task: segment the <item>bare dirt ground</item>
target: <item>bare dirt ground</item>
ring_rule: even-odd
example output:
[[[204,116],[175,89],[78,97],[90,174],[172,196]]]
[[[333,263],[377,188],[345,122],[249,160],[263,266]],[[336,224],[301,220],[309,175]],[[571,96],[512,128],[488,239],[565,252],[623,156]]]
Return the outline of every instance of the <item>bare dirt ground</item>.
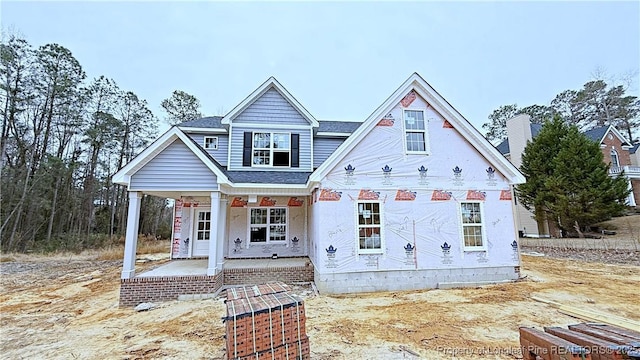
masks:
[[[537,296],[587,310],[594,310],[640,321],[640,302],[637,297],[640,286],[640,267],[613,253],[605,254],[599,252],[593,257],[585,256],[581,259],[562,259],[562,254],[553,253],[543,257],[523,255],[522,280],[512,283],[465,289],[411,291],[339,296],[313,295],[308,286],[296,286],[294,291],[304,296],[312,359],[519,359],[518,326],[563,326],[582,321],[562,314],[547,304],[534,301],[530,296]],[[9,260],[0,264],[0,359],[224,359],[223,300],[217,299],[165,302],[148,312],[136,312],[131,308],[118,308],[119,276],[121,261],[97,261],[95,255],[38,256],[12,255]],[[158,265],[165,259],[137,265],[139,271]]]

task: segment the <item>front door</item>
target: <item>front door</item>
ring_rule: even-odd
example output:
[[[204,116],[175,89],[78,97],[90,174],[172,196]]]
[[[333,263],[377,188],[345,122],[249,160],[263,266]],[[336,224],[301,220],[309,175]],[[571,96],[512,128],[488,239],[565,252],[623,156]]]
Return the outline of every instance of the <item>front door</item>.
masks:
[[[211,212],[208,210],[196,210],[195,222],[194,227],[192,257],[199,257],[208,256],[209,252],[210,235],[211,225]]]

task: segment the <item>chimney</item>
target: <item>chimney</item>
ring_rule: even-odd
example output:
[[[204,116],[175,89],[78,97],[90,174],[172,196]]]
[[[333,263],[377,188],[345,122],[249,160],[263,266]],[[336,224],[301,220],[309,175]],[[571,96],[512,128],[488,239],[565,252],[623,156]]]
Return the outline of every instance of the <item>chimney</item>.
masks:
[[[506,124],[508,140],[510,157],[512,164],[519,168],[522,163],[522,155],[527,144],[527,142],[532,140],[530,116],[526,114],[520,114],[506,121]]]

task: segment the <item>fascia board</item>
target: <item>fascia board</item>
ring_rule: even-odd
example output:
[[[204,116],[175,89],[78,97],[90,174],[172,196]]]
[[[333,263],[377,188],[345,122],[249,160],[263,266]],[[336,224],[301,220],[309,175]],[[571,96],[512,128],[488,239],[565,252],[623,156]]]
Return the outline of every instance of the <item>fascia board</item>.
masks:
[[[214,128],[206,128],[186,127],[178,127],[180,130],[186,133],[209,133],[224,134],[228,133],[226,129]]]
[[[317,132],[316,135],[318,137],[347,137],[351,135],[351,133],[333,132]]]
[[[304,184],[277,184],[255,183],[235,183],[231,186],[234,188],[246,188],[267,189],[271,188],[276,189],[306,189],[308,185]]]

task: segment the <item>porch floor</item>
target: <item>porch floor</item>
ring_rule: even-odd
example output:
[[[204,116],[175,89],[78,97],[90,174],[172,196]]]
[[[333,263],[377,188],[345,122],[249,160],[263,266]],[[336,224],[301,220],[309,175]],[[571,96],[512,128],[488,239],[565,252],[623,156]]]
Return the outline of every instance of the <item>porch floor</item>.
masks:
[[[198,275],[206,275],[208,263],[208,259],[195,259],[193,260],[175,260],[146,272],[136,275],[136,277],[156,277],[175,276]],[[262,268],[260,269],[291,267],[302,267],[311,261],[306,257],[298,258],[281,258],[275,259],[267,258],[245,259],[226,259],[224,265],[224,269],[229,269]]]

